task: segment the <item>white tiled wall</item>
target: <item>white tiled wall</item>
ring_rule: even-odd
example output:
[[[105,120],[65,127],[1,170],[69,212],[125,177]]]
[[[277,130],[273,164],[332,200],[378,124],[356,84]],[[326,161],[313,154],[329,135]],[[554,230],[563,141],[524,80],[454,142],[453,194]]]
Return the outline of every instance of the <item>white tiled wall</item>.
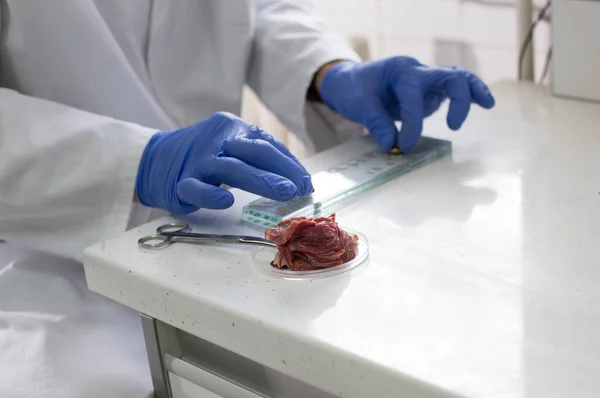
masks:
[[[435,65],[456,65],[468,68],[490,83],[502,79],[516,79],[518,50],[516,34],[516,15],[515,0],[317,0],[317,5],[324,19],[334,30],[347,37],[363,37],[370,41],[372,53],[376,58],[393,55],[411,55],[425,63]],[[535,34],[536,70],[539,79],[549,44],[549,29],[546,23],[540,24]],[[539,9],[546,0],[539,0],[534,2]]]

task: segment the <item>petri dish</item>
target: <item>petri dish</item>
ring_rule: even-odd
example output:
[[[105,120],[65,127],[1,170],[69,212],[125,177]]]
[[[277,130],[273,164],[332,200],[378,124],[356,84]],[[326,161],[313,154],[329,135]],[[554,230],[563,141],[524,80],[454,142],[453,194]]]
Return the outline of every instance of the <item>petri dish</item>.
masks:
[[[272,247],[258,246],[252,247],[250,251],[250,262],[255,272],[264,276],[277,279],[298,280],[310,280],[327,278],[363,268],[368,264],[369,252],[369,243],[366,237],[361,233],[351,229],[339,226],[350,234],[356,234],[359,238],[357,244],[357,254],[354,259],[338,266],[323,269],[306,271],[294,271],[286,268],[280,269],[271,265],[277,251],[277,249]]]

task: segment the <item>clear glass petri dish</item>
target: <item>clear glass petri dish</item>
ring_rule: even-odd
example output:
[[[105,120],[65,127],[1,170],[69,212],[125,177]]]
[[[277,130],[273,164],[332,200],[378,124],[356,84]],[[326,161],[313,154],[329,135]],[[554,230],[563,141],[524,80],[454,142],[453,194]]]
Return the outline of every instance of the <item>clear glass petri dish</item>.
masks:
[[[255,272],[264,276],[278,279],[297,280],[308,280],[321,279],[336,276],[351,271],[356,271],[360,268],[364,267],[368,264],[369,250],[369,244],[367,239],[362,233],[340,226],[343,229],[350,234],[356,234],[359,238],[357,244],[357,254],[354,259],[338,266],[323,269],[306,271],[295,271],[287,269],[280,269],[271,265],[277,251],[277,249],[272,247],[258,246],[252,247],[250,253],[250,262]]]

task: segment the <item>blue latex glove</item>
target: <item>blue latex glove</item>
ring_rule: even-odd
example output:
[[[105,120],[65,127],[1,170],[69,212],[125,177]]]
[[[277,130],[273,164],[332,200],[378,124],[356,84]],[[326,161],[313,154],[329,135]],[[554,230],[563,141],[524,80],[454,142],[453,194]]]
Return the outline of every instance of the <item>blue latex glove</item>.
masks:
[[[325,73],[320,89],[322,99],[330,108],[346,118],[365,126],[375,138],[382,149],[389,150],[396,144],[404,152],[409,152],[421,136],[424,118],[435,112],[446,98],[451,98],[447,119],[448,126],[453,130],[458,130],[464,122],[470,109],[471,102],[475,102],[482,107],[488,109],[493,107],[495,102],[487,86],[473,74],[460,68],[438,68],[426,66],[411,57],[400,56],[366,63],[342,62],[335,65]],[[393,121],[402,121],[399,134]]]
[[[297,195],[309,195],[313,189],[310,175],[284,145],[256,126],[250,125],[233,115],[225,113],[217,113],[188,127],[172,132],[159,132],[151,138],[142,155],[136,181],[136,193],[141,203],[147,206],[163,209],[175,214],[188,214],[201,208],[224,209],[233,205],[234,197],[230,192],[218,186],[224,184],[278,201],[290,200]]]

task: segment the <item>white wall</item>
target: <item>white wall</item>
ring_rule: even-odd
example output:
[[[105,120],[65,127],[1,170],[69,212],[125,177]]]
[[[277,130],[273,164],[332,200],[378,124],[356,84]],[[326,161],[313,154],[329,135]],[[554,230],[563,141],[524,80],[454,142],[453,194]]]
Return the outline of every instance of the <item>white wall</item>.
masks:
[[[517,57],[515,0],[317,0],[316,3],[321,14],[332,28],[346,37],[366,37],[371,44],[373,55],[378,58],[393,55],[411,55],[425,63],[435,65],[453,65],[462,66],[470,69],[487,81],[492,82],[503,79],[517,79]],[[544,22],[536,31],[535,39],[536,61],[536,75],[539,79],[549,44],[549,27]],[[540,8],[546,0],[539,0],[534,2]]]

